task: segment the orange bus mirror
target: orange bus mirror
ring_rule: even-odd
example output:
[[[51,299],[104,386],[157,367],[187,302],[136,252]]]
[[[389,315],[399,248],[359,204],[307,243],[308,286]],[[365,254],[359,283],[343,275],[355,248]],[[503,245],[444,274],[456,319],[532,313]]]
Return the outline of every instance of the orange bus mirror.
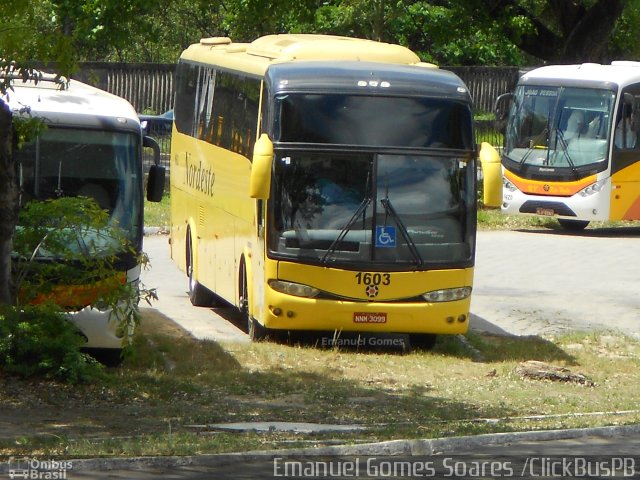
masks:
[[[500,155],[496,149],[487,142],[482,142],[479,157],[483,175],[483,204],[487,207],[500,207],[502,202],[502,173],[501,168]]]
[[[255,143],[253,157],[250,179],[250,197],[265,200],[269,198],[273,157],[274,153],[273,149],[273,145],[267,134],[263,133]]]

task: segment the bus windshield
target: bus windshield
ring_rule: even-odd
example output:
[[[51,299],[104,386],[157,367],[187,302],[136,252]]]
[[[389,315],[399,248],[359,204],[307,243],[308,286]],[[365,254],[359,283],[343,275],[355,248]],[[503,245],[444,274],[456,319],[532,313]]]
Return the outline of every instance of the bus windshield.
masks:
[[[110,223],[124,230],[128,238],[134,245],[139,243],[142,201],[139,158],[140,143],[138,137],[132,132],[117,132],[111,131],[48,127],[37,139],[14,153],[18,168],[20,204],[24,205],[32,199],[41,200],[70,196],[82,196],[94,199],[99,206],[110,213]]]
[[[592,88],[530,86],[526,85],[516,89],[509,125],[506,132],[505,154],[508,159],[521,165],[567,169],[575,172],[583,166],[596,166],[600,169],[606,168],[607,151],[612,119],[612,113],[615,100],[615,92],[609,90]]]
[[[276,97],[276,120],[274,137],[276,141],[350,145],[426,148],[471,149],[471,113],[468,104],[455,102],[448,99],[417,97],[395,97],[331,94],[281,94]]]
[[[385,153],[301,152],[297,150],[280,150],[276,155],[273,189],[270,202],[271,227],[268,239],[271,257],[323,264],[337,264],[362,268],[363,263],[389,270],[410,268],[423,269],[471,263],[473,247],[474,164],[470,157],[425,153]]]

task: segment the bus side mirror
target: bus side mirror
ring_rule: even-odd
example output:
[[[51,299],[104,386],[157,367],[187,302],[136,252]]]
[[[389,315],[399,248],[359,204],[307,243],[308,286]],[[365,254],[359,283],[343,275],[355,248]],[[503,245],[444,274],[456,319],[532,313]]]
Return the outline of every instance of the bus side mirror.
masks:
[[[500,132],[504,132],[507,122],[508,115],[513,101],[514,95],[513,93],[506,93],[497,97],[494,104],[494,115],[495,113],[494,128]]]
[[[164,167],[157,165],[152,165],[149,170],[147,182],[147,200],[153,202],[161,202],[164,193],[166,170]]]
[[[255,143],[251,171],[249,193],[250,197],[253,198],[265,200],[269,198],[270,190],[272,165],[274,152],[272,143],[267,134],[263,133]]]
[[[483,175],[483,204],[488,207],[500,207],[502,202],[502,174],[500,156],[497,150],[490,143],[482,142],[479,157]]]
[[[150,166],[147,182],[147,201],[160,202],[162,199],[164,191],[166,171],[164,167],[160,166],[160,148],[158,143],[152,138],[144,135],[143,140],[143,146],[151,148],[153,151],[153,155],[154,165]]]

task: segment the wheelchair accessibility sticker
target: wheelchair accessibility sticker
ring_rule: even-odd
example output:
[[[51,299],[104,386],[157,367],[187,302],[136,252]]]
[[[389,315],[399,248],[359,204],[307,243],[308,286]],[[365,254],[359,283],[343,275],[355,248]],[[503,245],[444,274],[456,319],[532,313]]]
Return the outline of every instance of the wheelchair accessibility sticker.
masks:
[[[376,247],[385,248],[396,248],[396,228],[391,226],[376,226],[375,245]]]

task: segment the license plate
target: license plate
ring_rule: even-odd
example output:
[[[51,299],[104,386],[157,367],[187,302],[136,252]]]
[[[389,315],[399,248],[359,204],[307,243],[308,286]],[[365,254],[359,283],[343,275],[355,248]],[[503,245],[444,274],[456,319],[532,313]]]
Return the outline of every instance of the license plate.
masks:
[[[555,211],[553,209],[549,208],[536,208],[536,214],[540,215],[549,216],[553,216],[555,215]]]
[[[387,323],[387,316],[386,312],[380,312],[376,313],[370,312],[354,312],[353,319],[354,323]]]

